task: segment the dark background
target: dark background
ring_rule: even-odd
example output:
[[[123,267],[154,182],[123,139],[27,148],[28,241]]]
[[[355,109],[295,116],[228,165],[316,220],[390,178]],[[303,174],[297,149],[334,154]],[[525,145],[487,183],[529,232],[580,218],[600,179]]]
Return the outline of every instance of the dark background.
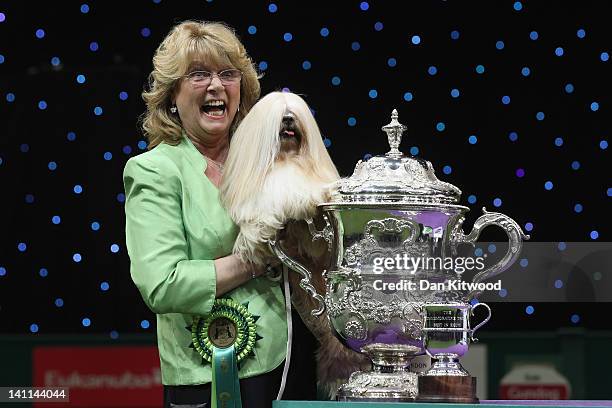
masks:
[[[5,334],[106,333],[116,339],[120,333],[154,332],[154,315],[146,308],[129,276],[129,261],[124,243],[124,225],[122,172],[126,159],[147,149],[137,121],[145,108],[140,96],[147,79],[154,50],[173,25],[185,19],[218,20],[233,26],[263,75],[262,94],[285,88],[302,95],[311,106],[341,175],[350,175],[356,162],[367,154],[382,154],[389,148],[381,127],[389,122],[391,109],[398,108],[401,122],[409,126],[400,149],[432,161],[438,177],[463,189],[462,204],[473,208],[465,224],[468,231],[482,206],[511,215],[537,242],[610,241],[610,158],[607,146],[610,135],[610,64],[608,57],[611,34],[606,2],[508,1],[371,1],[366,5],[358,1],[275,2],[276,9],[264,1],[136,1],[0,2],[0,204],[0,332]],[[601,304],[537,303],[497,304],[487,330],[528,329],[555,329],[566,325],[609,330],[610,320],[601,317]]]

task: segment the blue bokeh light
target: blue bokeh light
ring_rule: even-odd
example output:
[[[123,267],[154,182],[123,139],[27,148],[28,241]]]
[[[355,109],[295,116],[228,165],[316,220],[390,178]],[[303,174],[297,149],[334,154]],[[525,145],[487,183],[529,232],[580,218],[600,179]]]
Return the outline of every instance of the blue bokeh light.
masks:
[[[530,305],[525,308],[525,312],[527,315],[531,315],[535,312],[535,308],[532,306]]]
[[[495,198],[493,201],[493,205],[496,207],[500,207],[502,204],[502,199],[498,198]]]

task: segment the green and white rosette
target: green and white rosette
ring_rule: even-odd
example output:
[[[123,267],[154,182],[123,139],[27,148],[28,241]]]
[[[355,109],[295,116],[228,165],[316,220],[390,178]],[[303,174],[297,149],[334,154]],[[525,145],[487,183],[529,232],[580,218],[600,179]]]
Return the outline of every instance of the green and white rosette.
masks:
[[[238,364],[247,357],[254,354],[254,347],[257,340],[261,338],[256,333],[256,321],[259,316],[253,316],[248,310],[246,305],[240,304],[229,298],[215,299],[211,313],[204,317],[195,318],[190,329],[192,334],[192,347],[201,355],[203,364],[212,363],[211,408],[241,408],[241,401],[238,371]]]

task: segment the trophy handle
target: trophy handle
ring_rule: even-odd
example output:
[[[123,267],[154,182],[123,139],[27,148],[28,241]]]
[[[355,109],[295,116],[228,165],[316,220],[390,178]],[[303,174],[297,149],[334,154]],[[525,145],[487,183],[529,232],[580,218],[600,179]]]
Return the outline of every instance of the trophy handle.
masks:
[[[478,303],[470,307],[470,316],[474,316],[474,311],[477,307],[482,306],[486,308],[488,312],[488,316],[481,322],[472,329],[469,331],[470,339],[473,343],[478,341],[478,339],[474,337],[474,333],[481,327],[489,321],[491,317],[492,313],[490,307],[485,303]]]
[[[310,313],[314,316],[320,316],[325,310],[325,304],[323,296],[319,295],[311,282],[312,274],[308,269],[295,260],[288,256],[277,241],[279,231],[274,239],[268,241],[269,246],[274,254],[276,255],[283,264],[300,274],[302,277],[299,284],[302,289],[303,289],[318,302],[319,306],[317,309],[313,309]]]
[[[323,239],[327,242],[328,246],[328,251],[332,252],[333,236],[334,238],[333,230],[332,226],[326,214],[323,214],[323,218],[326,224],[322,231],[317,230],[312,218],[305,219],[306,222],[313,241]]]
[[[467,235],[460,231],[457,243],[468,243],[474,246],[482,230],[488,226],[497,226],[503,229],[508,238],[509,246],[507,252],[501,260],[491,267],[476,274],[473,279],[473,283],[478,283],[489,279],[503,272],[511,266],[516,260],[520,254],[523,240],[528,240],[530,237],[524,233],[519,225],[511,218],[502,213],[492,212],[488,212],[484,206],[483,213],[475,222],[472,231]],[[481,291],[471,291],[467,298],[470,299],[478,295]]]

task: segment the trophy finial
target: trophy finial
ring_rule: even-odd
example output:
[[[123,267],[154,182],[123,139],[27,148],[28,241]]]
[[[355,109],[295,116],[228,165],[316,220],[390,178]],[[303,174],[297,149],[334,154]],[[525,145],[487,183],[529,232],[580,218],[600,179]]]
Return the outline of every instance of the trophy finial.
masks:
[[[404,155],[398,150],[402,137],[402,133],[408,128],[400,123],[399,124],[398,118],[398,114],[397,109],[393,109],[391,116],[391,122],[388,124],[382,127],[382,130],[387,133],[388,140],[391,150],[385,154],[388,157],[401,157]]]

